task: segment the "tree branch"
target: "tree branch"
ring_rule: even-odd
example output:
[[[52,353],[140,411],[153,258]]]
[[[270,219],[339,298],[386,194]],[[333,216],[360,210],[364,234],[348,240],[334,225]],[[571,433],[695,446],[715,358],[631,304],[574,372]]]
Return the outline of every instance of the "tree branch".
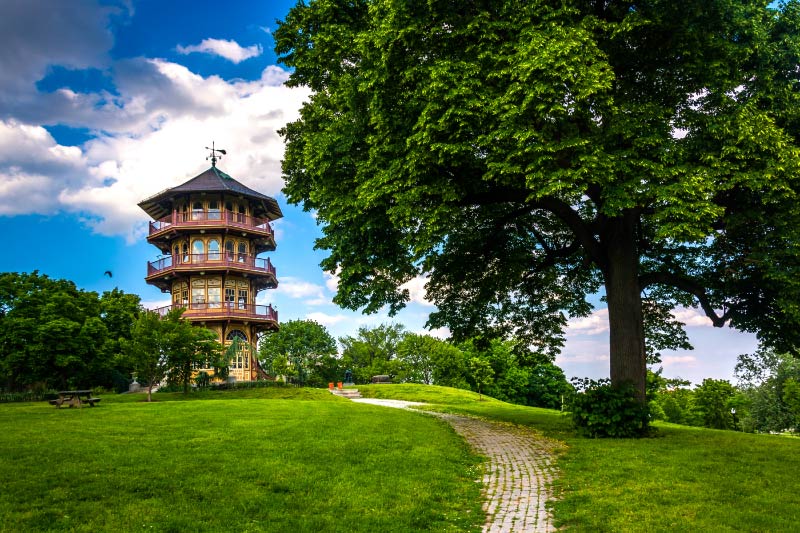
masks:
[[[700,305],[707,317],[711,320],[714,327],[723,327],[730,317],[730,310],[721,316],[717,314],[710,302],[706,289],[693,280],[670,272],[653,272],[642,275],[639,279],[640,285],[642,290],[651,285],[658,284],[667,285],[691,294],[696,297]]]

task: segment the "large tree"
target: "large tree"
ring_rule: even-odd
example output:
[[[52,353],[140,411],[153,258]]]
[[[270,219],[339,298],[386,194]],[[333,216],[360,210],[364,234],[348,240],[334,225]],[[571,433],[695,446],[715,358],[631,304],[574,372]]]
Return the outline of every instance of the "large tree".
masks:
[[[555,352],[562,344],[566,317],[591,313],[587,297],[601,291],[608,305],[612,383],[632,382],[644,402],[646,351],[688,343],[668,311],[678,305],[698,307],[719,327],[726,325],[757,333],[765,343],[792,350],[800,344],[800,260],[800,204],[797,199],[800,165],[800,8],[795,1],[772,8],[769,0],[560,0],[451,2],[440,0],[314,0],[295,6],[275,33],[277,54],[293,70],[288,84],[313,90],[298,119],[281,131],[287,143],[283,167],[288,199],[314,211],[324,231],[316,246],[331,252],[321,265],[340,276],[337,304],[373,312],[387,305],[394,313],[410,298],[401,284],[422,273],[429,274],[428,296],[439,308],[429,319],[430,326],[449,326],[456,340],[479,333],[515,336]]]

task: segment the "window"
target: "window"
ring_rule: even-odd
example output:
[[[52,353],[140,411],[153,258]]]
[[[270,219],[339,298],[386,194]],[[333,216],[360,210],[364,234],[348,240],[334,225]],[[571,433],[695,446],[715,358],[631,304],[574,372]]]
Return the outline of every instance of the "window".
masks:
[[[225,261],[234,261],[234,247],[235,249],[234,241],[228,239],[225,243]]]
[[[174,282],[172,287],[173,301],[174,306],[179,307],[185,307],[188,303],[188,284],[185,282],[179,282]]]
[[[183,253],[182,262],[187,262],[187,264],[190,260],[189,254],[188,243],[184,242],[182,246]]]
[[[192,301],[191,309],[206,309],[205,301],[205,292],[206,292],[204,287],[192,287],[191,291]]]
[[[205,245],[203,241],[198,239],[193,241],[192,246],[193,261],[197,262],[205,260]]]
[[[219,220],[221,217],[219,206],[219,202],[215,200],[210,200],[208,204],[208,220]]]
[[[225,307],[229,309],[233,309],[235,305],[235,292],[236,292],[234,288],[225,288]]]
[[[208,298],[208,308],[217,308],[221,307],[221,287],[209,287],[207,292]]]
[[[197,201],[192,204],[192,220],[203,220],[203,206],[202,202]]]
[[[247,252],[247,244],[243,242],[240,242],[238,246],[238,261],[243,264],[246,260]]]
[[[215,239],[210,239],[208,243],[208,260],[220,260],[220,250],[219,241]]]
[[[245,221],[245,209],[243,205],[239,204],[238,209],[237,222],[242,223],[246,222]]]
[[[176,244],[173,248],[173,252],[172,257],[173,255],[173,264],[176,265],[181,262],[180,261],[180,248],[178,244]]]
[[[247,343],[247,336],[242,331],[234,329],[227,335],[228,345],[236,339],[238,340],[238,348],[235,357],[232,359],[230,367],[232,369],[245,369],[249,368],[249,346]]]
[[[247,309],[247,299],[248,291],[246,290],[239,289],[238,292],[238,309],[243,309],[241,310]]]

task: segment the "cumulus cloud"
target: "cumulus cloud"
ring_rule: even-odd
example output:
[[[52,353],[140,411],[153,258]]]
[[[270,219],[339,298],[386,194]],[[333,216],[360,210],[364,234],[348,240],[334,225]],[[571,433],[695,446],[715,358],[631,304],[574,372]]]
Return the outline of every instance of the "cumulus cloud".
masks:
[[[331,293],[336,293],[338,289],[339,280],[338,271],[332,274],[329,272],[323,272],[326,287]]]
[[[423,274],[412,279],[400,286],[400,290],[409,290],[410,302],[426,306],[434,306],[434,304],[427,299],[425,286],[429,278]]]
[[[257,44],[252,46],[243,47],[233,40],[226,40],[209,38],[203,40],[200,44],[196,45],[183,46],[179,45],[176,49],[178,53],[186,55],[192,53],[204,53],[219,56],[237,64],[248,59],[261,55],[263,51],[261,46]]]
[[[689,308],[676,308],[671,312],[674,318],[688,326],[713,327],[713,324],[709,318],[703,313],[697,309]]]
[[[608,318],[608,309],[600,309],[594,311],[587,317],[581,317],[569,318],[567,326],[567,335],[591,335],[603,333],[609,331]]]
[[[106,120],[103,109],[85,109],[83,125],[98,129],[98,136],[79,148],[59,146],[43,127],[9,121],[0,124],[0,140],[6,140],[0,148],[0,172],[5,179],[0,191],[0,214],[47,213],[63,210],[83,213],[93,230],[106,235],[125,235],[131,242],[141,236],[147,217],[135,204],[166,188],[180,184],[206,169],[204,147],[212,140],[229,152],[220,167],[245,185],[269,195],[277,195],[282,187],[280,164],[284,145],[276,132],[288,121],[296,118],[299,108],[308,95],[308,90],[288,88],[280,84],[289,75],[277,67],[269,66],[258,81],[229,81],[213,76],[204,78],[179,65],[157,59],[125,63],[120,69],[135,69],[142,77],[125,74],[120,78],[117,115]],[[30,191],[33,184],[41,199]]]
[[[79,148],[58,145],[44,127],[21,124],[13,120],[5,121],[0,120],[0,215],[12,215],[32,213],[41,214],[51,214],[59,210],[57,192],[80,186],[85,182],[93,179],[85,173],[87,161]]]
[[[666,367],[676,366],[686,366],[693,367],[697,362],[697,357],[690,355],[664,355],[661,359],[662,364]]]
[[[337,325],[338,324],[349,319],[348,315],[341,314],[337,314],[333,315],[321,312],[312,312],[305,315],[305,319],[313,320],[321,325],[328,327]]]
[[[298,299],[303,299],[305,304],[310,305],[319,305],[329,303],[330,299],[325,296],[324,287],[306,281],[301,279],[287,276],[280,278],[280,283],[276,292],[281,294],[285,294],[291,298]]]
[[[32,86],[46,75],[48,67],[56,65],[71,69],[106,68],[110,62],[108,51],[114,43],[108,22],[111,15],[124,13],[124,6],[102,6],[87,2],[66,2],[58,0],[4,0],[0,27],[0,33],[3,37],[3,44],[0,48],[0,118],[19,117],[16,111],[33,106],[39,100]]]
[[[443,340],[449,339],[451,335],[451,331],[446,327],[442,327],[429,330],[423,329],[415,332],[423,335],[429,335],[436,338]]]

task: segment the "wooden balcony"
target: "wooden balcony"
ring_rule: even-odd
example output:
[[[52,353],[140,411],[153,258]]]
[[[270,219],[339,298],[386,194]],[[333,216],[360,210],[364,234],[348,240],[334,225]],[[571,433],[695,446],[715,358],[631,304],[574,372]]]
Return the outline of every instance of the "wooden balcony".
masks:
[[[181,275],[187,275],[202,272],[212,273],[221,272],[233,272],[251,277],[258,281],[258,288],[277,288],[277,277],[276,270],[269,258],[264,259],[242,254],[231,254],[223,252],[210,252],[202,254],[188,254],[182,257],[166,256],[148,263],[146,281],[160,287],[164,292],[169,290],[168,280]]]
[[[262,305],[246,304],[235,302],[214,302],[204,303],[192,302],[185,305],[170,305],[154,309],[159,315],[164,316],[175,307],[185,308],[182,316],[189,321],[218,321],[222,320],[229,321],[256,322],[277,329],[278,319],[278,312],[270,305]]]
[[[212,210],[210,211],[194,211],[185,213],[177,212],[149,223],[148,241],[164,249],[165,244],[169,242],[179,231],[186,230],[194,231],[205,230],[220,230],[224,232],[237,232],[261,242],[263,251],[275,250],[274,232],[268,219],[258,218],[243,214],[224,210]]]

